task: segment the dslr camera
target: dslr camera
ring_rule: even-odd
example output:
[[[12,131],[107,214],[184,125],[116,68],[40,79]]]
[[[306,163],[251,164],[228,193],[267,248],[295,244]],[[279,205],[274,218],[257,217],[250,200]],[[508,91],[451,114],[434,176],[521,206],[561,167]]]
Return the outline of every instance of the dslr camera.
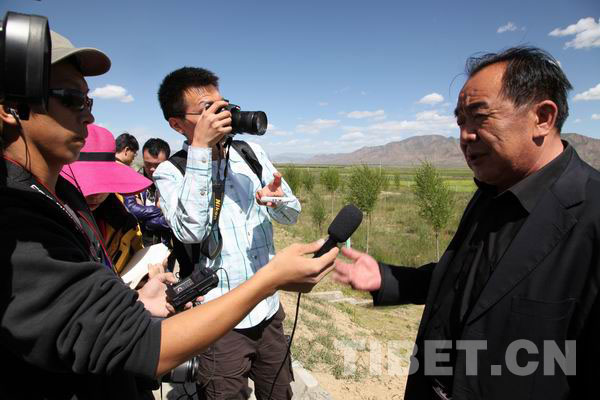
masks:
[[[231,103],[215,112],[218,113],[225,110],[230,112],[232,116],[232,125],[231,123],[232,130],[231,135],[238,134],[264,135],[267,129],[268,123],[266,112],[260,111],[241,111],[240,106]],[[205,107],[207,110],[212,104],[212,102],[208,102]]]
[[[20,119],[27,120],[32,109],[35,113],[45,114],[47,109],[49,84],[51,40],[47,18],[40,16],[7,12],[2,23],[0,34],[0,103],[15,110],[18,114]]]

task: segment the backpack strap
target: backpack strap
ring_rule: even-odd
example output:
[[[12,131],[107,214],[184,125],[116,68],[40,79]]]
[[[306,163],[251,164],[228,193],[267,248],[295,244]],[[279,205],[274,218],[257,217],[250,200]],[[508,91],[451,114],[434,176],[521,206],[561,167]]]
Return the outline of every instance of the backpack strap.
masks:
[[[258,178],[261,183],[264,187],[262,176],[262,166],[258,160],[258,159],[251,147],[248,143],[243,141],[237,140],[233,140],[231,145],[240,155],[255,174]]]
[[[262,166],[250,145],[246,142],[238,140],[232,140],[231,146],[237,151],[257,177],[261,183],[263,183],[262,174]],[[182,149],[171,156],[168,161],[170,161],[184,176],[185,174],[188,152]]]
[[[179,274],[181,279],[190,276],[200,259],[200,243],[186,244],[182,242],[172,233],[173,251],[175,257],[178,262],[180,271]],[[185,176],[188,152],[182,149],[181,149],[170,157],[168,160],[170,162],[180,171],[183,176]]]
[[[180,171],[182,175],[185,175],[186,166],[187,162],[187,158],[188,154],[186,150],[181,149],[170,157],[168,160],[169,161]]]

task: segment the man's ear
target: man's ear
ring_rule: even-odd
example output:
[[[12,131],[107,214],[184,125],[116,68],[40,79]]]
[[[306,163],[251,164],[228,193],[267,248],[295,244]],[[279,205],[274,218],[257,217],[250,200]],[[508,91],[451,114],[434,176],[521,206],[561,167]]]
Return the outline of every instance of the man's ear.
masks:
[[[10,109],[4,105],[0,105],[0,119],[2,120],[3,124],[6,124],[12,126],[16,126],[18,125],[18,121],[10,111]]]
[[[549,100],[545,100],[540,102],[534,106],[533,111],[535,114],[535,138],[547,137],[550,133],[555,132],[555,128],[558,111],[558,107],[553,101]]]
[[[181,125],[181,120],[177,118],[173,117],[169,117],[168,122],[170,127],[176,131],[184,135],[185,137],[185,132],[182,126]]]

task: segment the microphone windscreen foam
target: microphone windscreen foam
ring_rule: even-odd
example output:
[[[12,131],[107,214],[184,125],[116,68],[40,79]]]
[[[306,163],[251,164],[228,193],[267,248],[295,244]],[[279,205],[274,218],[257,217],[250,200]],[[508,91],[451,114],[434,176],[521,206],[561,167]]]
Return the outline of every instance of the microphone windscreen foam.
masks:
[[[347,241],[361,223],[363,218],[363,212],[351,203],[342,208],[329,226],[328,231],[330,238],[335,240],[335,242],[339,243]]]

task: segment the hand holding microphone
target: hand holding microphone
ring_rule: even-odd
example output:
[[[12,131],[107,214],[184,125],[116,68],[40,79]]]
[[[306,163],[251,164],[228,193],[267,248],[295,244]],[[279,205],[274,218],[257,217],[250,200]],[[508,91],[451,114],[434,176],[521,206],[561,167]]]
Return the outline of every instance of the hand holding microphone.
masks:
[[[354,261],[351,263],[346,263],[340,260],[336,259],[333,275],[334,280],[345,284],[349,284],[353,289],[368,291],[378,290],[381,285],[381,277],[377,261],[369,255],[350,248],[342,248],[340,253]],[[347,241],[361,223],[363,215],[361,211],[354,205],[346,205],[338,214],[332,222],[328,229],[329,236],[324,244],[313,256],[318,257],[326,253],[338,244]]]
[[[349,204],[342,208],[330,225],[328,229],[328,237],[325,243],[314,255],[314,257],[318,257],[326,253],[339,243],[346,242],[360,225],[363,217],[362,211],[352,204]]]
[[[313,253],[313,260],[309,260],[305,258],[299,260],[301,264],[305,264],[307,268],[314,262],[319,262],[319,268],[315,269],[313,274],[303,282],[293,279],[293,273],[289,277],[289,283],[278,287],[283,290],[304,293],[308,292],[326,275],[330,272],[333,267],[332,263],[337,255],[337,250],[334,254],[330,254],[331,250],[339,243],[347,240],[359,226],[362,220],[362,213],[355,205],[347,205],[339,212],[330,225],[328,229],[329,238],[322,245],[322,241],[304,245],[297,244],[290,246],[278,253],[272,261],[282,261],[280,271],[290,266],[292,260],[289,256],[300,253],[306,254]],[[299,273],[304,266],[298,269],[294,274]]]

